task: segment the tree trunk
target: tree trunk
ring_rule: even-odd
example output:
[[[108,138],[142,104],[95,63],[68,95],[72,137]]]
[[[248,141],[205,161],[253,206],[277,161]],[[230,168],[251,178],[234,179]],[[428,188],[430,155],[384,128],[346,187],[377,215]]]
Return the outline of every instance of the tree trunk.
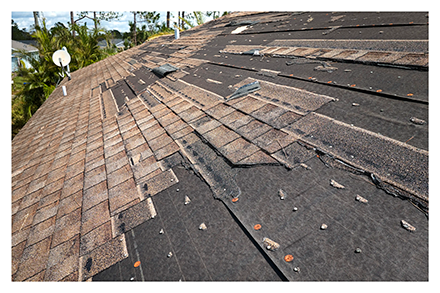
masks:
[[[74,22],[74,20],[73,11],[70,11],[71,22],[72,28],[72,36],[75,37],[75,32],[73,28]]]
[[[136,47],[137,43],[136,34],[137,34],[136,21],[136,12],[133,12],[134,16],[134,44]]]
[[[38,17],[38,13],[39,12],[35,11],[33,12],[35,27],[36,30],[39,26]]]
[[[181,23],[182,29],[184,29],[185,22],[182,20]],[[183,20],[185,16],[185,12],[183,11],[182,11],[182,18]]]
[[[167,11],[166,23],[166,27],[169,28],[170,26],[170,11]]]
[[[181,25],[180,24],[180,11],[178,11],[178,14],[177,25],[179,29]]]
[[[95,30],[99,29],[98,28],[97,22],[98,22],[96,15],[96,11],[94,11],[93,14],[94,16],[93,21],[94,19]]]

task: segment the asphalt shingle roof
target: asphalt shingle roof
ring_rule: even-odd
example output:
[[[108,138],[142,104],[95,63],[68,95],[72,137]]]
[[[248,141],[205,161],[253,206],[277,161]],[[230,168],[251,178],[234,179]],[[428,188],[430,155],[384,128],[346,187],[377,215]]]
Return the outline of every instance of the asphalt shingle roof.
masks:
[[[428,212],[429,208],[428,159],[428,13],[238,12],[181,33],[181,38],[163,36],[71,73],[72,79],[63,81],[12,141],[12,281],[164,280],[428,280]],[[239,96],[233,96],[237,89],[245,90],[249,84],[260,87]],[[157,74],[157,68],[174,69]],[[67,88],[67,96],[63,96],[62,85]]]

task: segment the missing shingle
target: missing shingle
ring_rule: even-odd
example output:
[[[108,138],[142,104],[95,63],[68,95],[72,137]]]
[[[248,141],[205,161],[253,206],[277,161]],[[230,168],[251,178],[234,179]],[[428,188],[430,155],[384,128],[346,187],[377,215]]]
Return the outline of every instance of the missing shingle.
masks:
[[[118,227],[118,228],[121,233],[122,234],[126,232],[126,230],[125,223],[121,223]]]
[[[227,24],[226,23],[225,27],[234,26],[240,26],[253,25],[257,23],[259,23],[259,21],[246,20],[238,21],[233,20],[231,21]]]
[[[85,265],[85,269],[88,271],[86,272],[90,272],[92,266],[92,262],[93,262],[91,257],[90,256],[87,260],[86,264]]]

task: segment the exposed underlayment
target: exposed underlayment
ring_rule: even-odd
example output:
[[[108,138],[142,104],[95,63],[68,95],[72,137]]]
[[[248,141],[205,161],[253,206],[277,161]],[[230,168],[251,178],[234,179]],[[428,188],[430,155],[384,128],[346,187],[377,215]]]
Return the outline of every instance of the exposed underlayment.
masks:
[[[271,280],[306,281],[428,281],[429,152],[428,147],[428,13],[236,12],[181,33],[181,37],[163,36],[73,72],[71,80],[62,80],[69,94],[65,97],[58,86],[12,142],[12,252],[11,277],[13,281],[153,281],[267,281]]]

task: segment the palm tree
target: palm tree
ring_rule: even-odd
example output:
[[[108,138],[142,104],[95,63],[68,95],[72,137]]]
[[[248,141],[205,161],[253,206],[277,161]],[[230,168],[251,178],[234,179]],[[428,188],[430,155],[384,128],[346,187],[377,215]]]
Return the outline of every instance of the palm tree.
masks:
[[[23,61],[16,74],[15,83],[21,82],[20,87],[15,93],[15,95],[12,100],[12,135],[15,136],[18,132],[44,102],[54,89],[58,78],[57,74],[58,68],[53,62],[46,62],[39,56],[35,56],[23,51],[19,53],[19,57],[23,59],[26,58],[30,65],[28,69]]]
[[[190,28],[203,24],[205,21],[204,13],[200,11],[193,11],[192,13],[187,16],[187,18],[181,17],[179,15],[179,19],[183,22],[187,24]],[[196,24],[193,24],[193,23],[189,21],[191,20],[194,19]],[[183,24],[182,27],[183,29]]]
[[[60,79],[59,75],[60,69],[53,63],[52,58],[53,53],[65,46],[71,55],[72,59],[69,65],[71,72],[103,59],[111,53],[110,49],[105,50],[101,50],[98,45],[98,39],[107,35],[101,28],[89,30],[85,24],[81,26],[74,24],[68,28],[59,22],[51,30],[47,29],[44,19],[42,25],[35,30],[32,36],[37,41],[38,55],[34,56],[24,52],[19,53],[19,57],[27,59],[31,67],[26,67],[23,62],[13,79],[16,85],[12,102],[12,136],[14,137],[18,132],[53,91]],[[76,31],[77,35],[74,39],[71,35],[71,31]]]
[[[73,27],[76,32],[77,32],[78,36],[74,41],[74,45],[73,52],[71,53],[73,61],[76,61],[76,65],[78,69],[89,65],[102,59],[105,55],[103,51],[99,49],[98,42],[98,38],[103,35],[104,31],[101,29],[92,29],[90,32],[85,24],[81,26],[74,24]]]

